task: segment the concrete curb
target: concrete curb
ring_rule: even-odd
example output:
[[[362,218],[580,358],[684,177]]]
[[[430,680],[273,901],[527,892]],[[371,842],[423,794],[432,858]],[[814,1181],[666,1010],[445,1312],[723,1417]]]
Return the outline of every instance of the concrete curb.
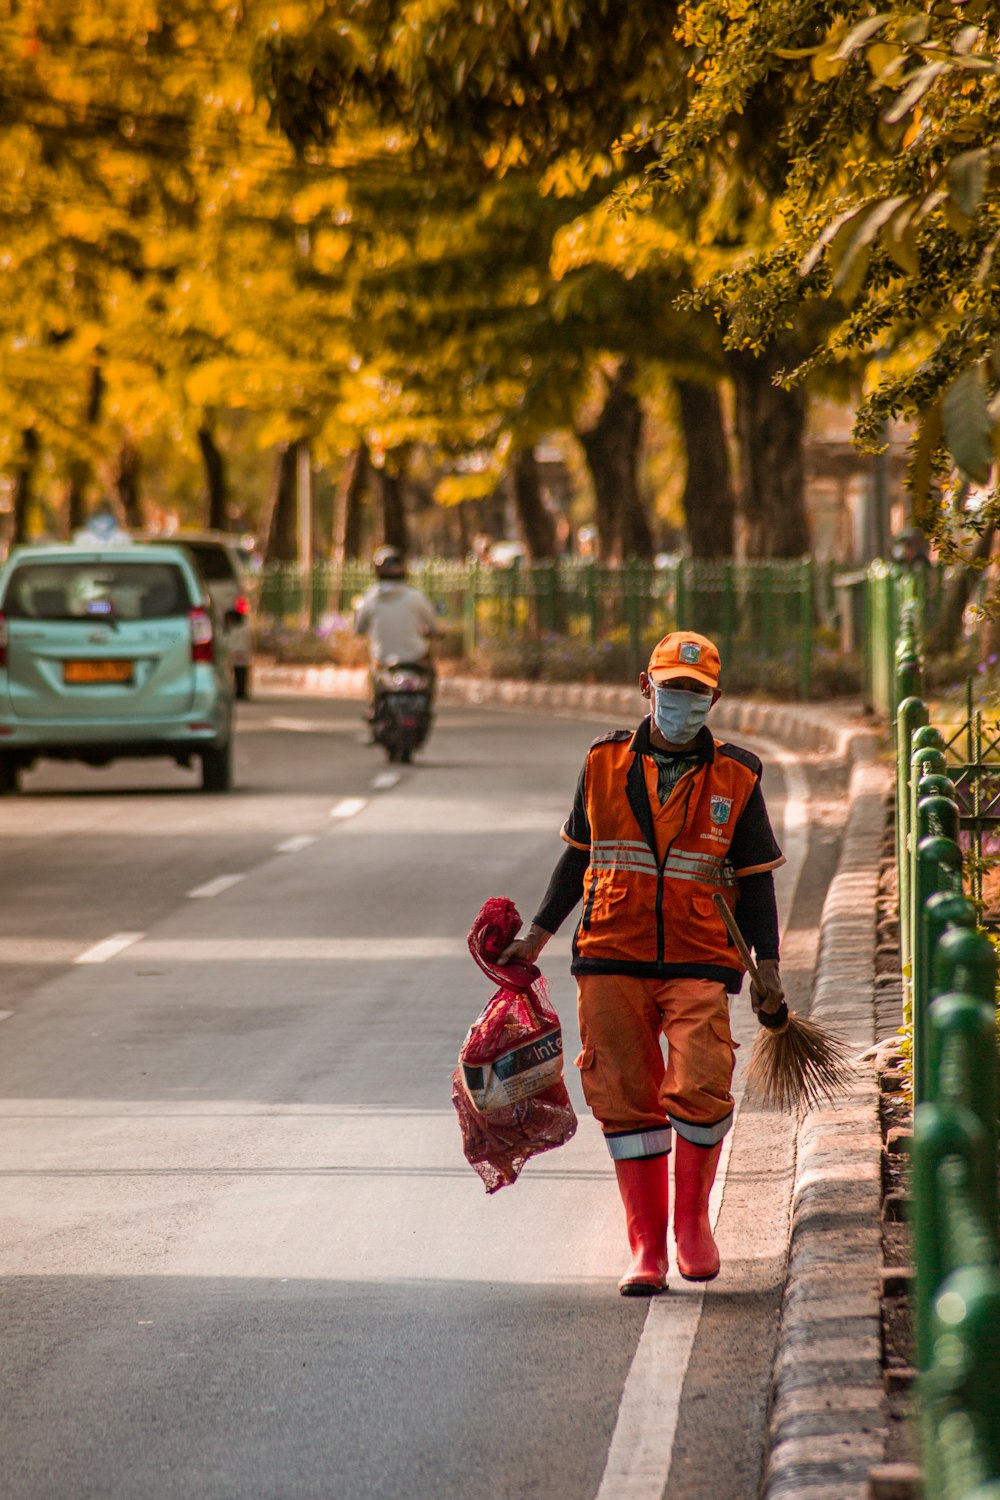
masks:
[[[883,1458],[888,1408],[881,1381],[880,1273],[881,1144],[875,1071],[859,1063],[856,1085],[844,1100],[805,1113],[799,1123],[788,1264],[772,1390],[762,1500],[868,1500],[868,1470]],[[855,704],[836,709],[723,698],[712,712],[714,732],[755,735],[795,749],[829,754],[850,765],[849,808],[840,863],[824,904],[811,1015],[842,1035],[859,1055],[875,1041],[876,1020],[874,979],[875,915],[884,822],[884,800],[891,784],[890,766],[879,759],[880,738]],[[637,689],[602,685],[554,684],[447,677],[439,682],[439,701],[599,714],[633,724],[643,709]],[[255,685],[262,690],[311,692],[363,700],[368,693],[365,669],[263,667],[255,669]]]
[[[847,704],[843,710],[828,710],[812,705],[788,705],[726,696],[713,709],[711,723],[714,730],[759,735],[800,749],[832,753],[847,761],[860,743],[877,743],[877,735],[864,721],[859,704]],[[547,683],[500,679],[492,680],[461,676],[442,676],[438,683],[438,700],[443,704],[469,704],[603,714],[633,724],[644,709],[637,688],[602,684]],[[368,670],[330,665],[300,666],[263,663],[254,666],[253,680],[255,691],[298,692],[364,701],[368,693]]]
[[[869,1467],[883,1459],[888,1409],[881,1382],[880,1273],[881,1141],[875,1071],[860,1063],[856,1084],[846,1099],[807,1112],[800,1121],[788,1264],[770,1413],[770,1449],[763,1492],[765,1500],[867,1500]],[[890,768],[875,759],[875,745],[863,737],[853,741],[848,820],[839,867],[824,904],[812,1016],[841,1034],[859,1054],[875,1042],[875,911],[884,824],[884,800],[891,783]]]

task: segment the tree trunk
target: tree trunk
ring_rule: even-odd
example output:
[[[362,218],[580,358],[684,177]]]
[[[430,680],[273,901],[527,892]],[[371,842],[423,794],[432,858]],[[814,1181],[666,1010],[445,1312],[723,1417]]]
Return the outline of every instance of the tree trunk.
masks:
[[[398,548],[405,556],[409,550],[409,529],[405,506],[403,465],[398,457],[388,456],[381,469],[376,470],[381,508],[381,541],[386,545]]]
[[[531,562],[552,560],[555,555],[555,528],[552,518],[545,509],[542,500],[538,466],[532,447],[523,447],[515,450],[511,467],[514,499],[521,534]]]
[[[926,653],[928,657],[953,653],[957,649],[961,638],[965,611],[974,585],[981,575],[979,569],[971,567],[958,568],[949,581],[939,611],[936,625],[928,640]],[[974,561],[981,562],[989,556],[996,525],[988,521],[982,534],[977,540],[973,555]]]
[[[128,529],[141,529],[144,524],[141,496],[141,453],[127,436],[120,446],[117,465],[112,482],[114,491],[120,505],[125,525]]]
[[[787,392],[773,383],[773,375],[794,363],[797,354],[787,343],[772,344],[759,356],[743,351],[732,351],[727,357],[736,392],[736,420],[741,472],[740,476],[748,557],[800,557],[809,551],[810,543],[804,503],[804,467],[802,450],[807,401],[801,386]]]
[[[630,386],[635,371],[630,361],[623,361],[610,385],[607,400],[597,421],[592,428],[578,433],[592,477],[595,491],[595,513],[601,557],[608,561],[624,556],[651,557],[653,550],[653,540],[638,484],[639,449],[642,432],[642,409]]]
[[[225,531],[229,529],[228,500],[228,484],[224,457],[215,441],[213,433],[207,425],[203,424],[199,427],[197,435],[205,469],[207,489],[206,523],[209,529]]]
[[[335,498],[332,555],[334,561],[341,565],[349,558],[358,558],[361,548],[361,502],[371,468],[367,446],[362,442],[350,457],[339,480]]]
[[[22,430],[22,456],[15,472],[12,499],[13,531],[12,540],[15,544],[29,541],[29,515],[33,498],[33,484],[39,448],[39,439],[34,428],[29,427]]]
[[[78,455],[71,460],[69,468],[69,480],[66,497],[66,523],[69,536],[85,525],[87,517],[87,490],[93,479],[91,462],[86,458]],[[104,388],[104,383],[100,365],[94,364],[91,370],[85,420],[88,429],[92,429],[99,420]]]
[[[267,503],[267,527],[263,534],[265,538],[265,557],[266,561],[293,562],[297,560],[297,443],[286,443],[278,446]]]
[[[682,432],[687,456],[687,473],[682,502],[691,554],[694,558],[711,559],[732,557],[735,546],[734,527],[736,502],[718,388],[687,381],[676,381]]]

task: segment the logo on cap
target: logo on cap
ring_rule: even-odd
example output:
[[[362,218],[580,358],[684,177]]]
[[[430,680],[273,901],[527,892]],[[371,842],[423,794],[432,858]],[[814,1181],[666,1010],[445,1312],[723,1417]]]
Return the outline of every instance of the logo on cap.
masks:
[[[686,664],[697,664],[700,659],[702,647],[696,642],[686,641],[681,644],[679,650],[679,660]]]
[[[733,799],[720,796],[712,796],[710,803],[710,813],[711,821],[717,825],[724,825],[729,821]]]

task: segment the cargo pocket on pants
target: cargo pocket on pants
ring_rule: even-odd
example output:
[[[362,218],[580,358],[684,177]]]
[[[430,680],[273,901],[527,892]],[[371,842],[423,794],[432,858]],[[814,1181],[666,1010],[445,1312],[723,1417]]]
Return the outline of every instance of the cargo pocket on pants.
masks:
[[[727,1018],[712,1018],[709,1024],[717,1045],[713,1050],[714,1054],[710,1071],[714,1082],[707,1092],[718,1098],[729,1098],[735,1066],[735,1054],[740,1044],[733,1039]]]
[[[606,1116],[606,1097],[601,1087],[599,1070],[595,1069],[596,1053],[592,1047],[584,1046],[574,1060],[574,1064],[580,1071],[582,1088],[587,1105],[598,1120],[603,1121]]]

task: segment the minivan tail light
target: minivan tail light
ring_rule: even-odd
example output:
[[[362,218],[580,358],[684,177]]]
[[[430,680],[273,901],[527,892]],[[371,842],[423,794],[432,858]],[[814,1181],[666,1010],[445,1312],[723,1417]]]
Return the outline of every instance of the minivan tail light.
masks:
[[[192,609],[189,616],[191,625],[192,645],[192,661],[212,663],[214,659],[213,627],[209,612],[204,608],[199,606]]]
[[[4,613],[0,610],[0,668],[6,668],[7,664],[7,651],[8,647],[9,631],[7,619]]]

